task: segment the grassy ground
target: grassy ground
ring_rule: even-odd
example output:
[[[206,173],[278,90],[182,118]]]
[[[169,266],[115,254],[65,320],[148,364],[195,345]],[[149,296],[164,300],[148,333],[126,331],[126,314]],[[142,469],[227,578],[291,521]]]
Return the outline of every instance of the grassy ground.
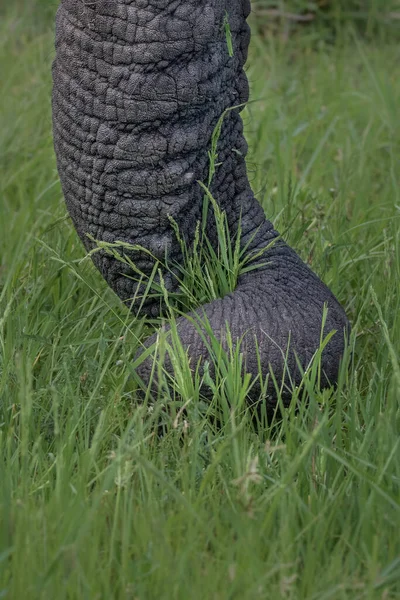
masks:
[[[326,45],[308,29],[288,43],[281,37],[253,39],[249,70],[253,98],[245,117],[250,146],[249,167],[254,189],[278,227],[335,292],[346,309],[354,327],[349,373],[344,370],[338,391],[310,391],[309,409],[285,414],[282,423],[257,431],[246,413],[222,411],[218,430],[206,416],[194,389],[185,416],[178,411],[165,421],[165,436],[158,438],[159,407],[138,406],[131,368],[142,329],[107,288],[87,258],[65,213],[52,150],[50,104],[50,69],[53,52],[51,24],[32,11],[25,16],[12,5],[0,22],[0,162],[0,598],[66,598],[289,599],[395,599],[400,595],[400,463],[399,430],[400,366],[400,210],[399,161],[400,48],[381,33],[374,41],[360,41],[345,29],[335,45]],[[213,399],[214,408],[225,401],[222,392]]]

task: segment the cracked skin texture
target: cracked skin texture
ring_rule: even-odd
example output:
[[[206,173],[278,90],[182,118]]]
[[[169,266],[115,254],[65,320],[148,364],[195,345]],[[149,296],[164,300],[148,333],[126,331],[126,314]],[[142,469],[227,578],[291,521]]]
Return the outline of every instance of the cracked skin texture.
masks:
[[[53,129],[58,168],[68,209],[79,236],[88,250],[93,248],[87,234],[107,242],[123,241],[144,247],[162,261],[167,255],[169,264],[181,261],[181,252],[169,220],[172,215],[188,243],[193,240],[196,223],[201,219],[203,196],[198,180],[207,181],[209,168],[208,152],[216,123],[226,109],[240,105],[248,100],[248,83],[244,71],[250,34],[246,19],[250,11],[249,0],[62,0],[56,19],[56,57],[53,67]],[[261,260],[268,264],[240,277],[235,291],[198,309],[197,314],[206,316],[216,336],[223,340],[227,321],[233,340],[241,339],[247,373],[258,375],[256,339],[264,376],[272,369],[278,382],[284,378],[284,355],[293,382],[298,384],[300,377],[296,356],[304,369],[319,346],[324,303],[329,307],[324,333],[336,331],[322,355],[323,385],[336,382],[348,324],[344,311],[330,291],[287,244],[281,240],[252,193],[246,172],[245,158],[247,150],[239,108],[227,112],[218,144],[218,166],[212,182],[211,192],[227,215],[231,232],[236,230],[241,214],[242,244],[250,243],[249,251],[259,249],[276,240]],[[95,253],[92,259],[113,290],[127,303],[140,292],[122,264],[105,253]],[[179,335],[194,364],[208,356],[206,346],[194,323],[183,317],[178,320]],[[150,275],[153,264],[146,253],[133,251],[131,257],[141,270]],[[159,300],[147,299],[140,310],[152,318],[160,313]],[[226,13],[229,19],[233,46],[233,57],[229,53],[223,25]],[[140,366],[140,374],[145,381],[150,377],[151,359]],[[268,408],[273,407],[276,400],[272,380],[266,398]],[[211,217],[207,226],[207,236],[216,244],[216,231]],[[167,272],[164,276],[167,289],[173,291],[176,287],[174,276]],[[291,400],[288,387],[283,398]],[[167,356],[166,367],[173,369]]]

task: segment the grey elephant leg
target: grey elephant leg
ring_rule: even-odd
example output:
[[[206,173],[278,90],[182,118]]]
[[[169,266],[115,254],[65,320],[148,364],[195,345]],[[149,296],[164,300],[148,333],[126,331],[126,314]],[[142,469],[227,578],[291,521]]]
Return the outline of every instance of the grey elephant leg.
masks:
[[[295,384],[319,346],[324,306],[329,307],[324,332],[336,331],[325,350],[322,358],[323,384],[336,381],[348,323],[344,312],[330,291],[279,237],[252,193],[246,173],[245,157],[247,151],[239,109],[248,99],[248,85],[244,70],[250,34],[246,20],[250,10],[250,2],[242,0],[63,0],[57,14],[53,99],[54,140],[59,172],[67,205],[74,224],[86,248],[93,248],[89,237],[108,242],[126,242],[144,247],[156,258],[162,260],[167,256],[170,264],[181,261],[180,248],[169,219],[173,216],[186,240],[192,241],[202,213],[203,192],[197,181],[208,181],[211,139],[219,118],[227,110],[218,145],[218,165],[211,184],[211,192],[228,217],[232,234],[241,220],[242,244],[249,244],[249,252],[262,248],[274,241],[260,260],[264,265],[241,276],[234,292],[199,309],[194,316],[205,317],[218,337],[223,341],[227,322],[234,341],[240,340],[248,373],[258,374],[258,353],[264,376],[272,370],[280,382],[287,367]],[[105,253],[96,253],[93,258],[100,271],[117,294],[127,303],[142,290],[120,263]],[[178,323],[179,336],[189,352],[193,364],[208,357],[206,342],[194,323],[182,316]],[[148,253],[138,250],[130,257],[149,276],[154,265]],[[160,311],[159,299],[150,299],[140,307],[145,314],[155,317]],[[163,276],[170,292],[178,286],[173,274],[166,272]],[[210,217],[206,234],[217,245],[217,235]],[[141,365],[140,373],[146,381],[150,374],[150,360]],[[225,24],[228,18],[232,45],[228,43]],[[269,404],[274,405],[275,393],[271,382]]]

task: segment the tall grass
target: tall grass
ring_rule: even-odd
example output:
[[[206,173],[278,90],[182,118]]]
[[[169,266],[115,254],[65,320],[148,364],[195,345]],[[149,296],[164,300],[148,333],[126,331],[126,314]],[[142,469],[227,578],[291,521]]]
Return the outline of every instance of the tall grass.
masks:
[[[254,37],[248,70],[254,102],[247,107],[245,119],[251,149],[249,168],[253,188],[276,225],[340,298],[354,325],[349,371],[343,369],[337,391],[317,392],[311,377],[305,380],[308,403],[284,412],[282,421],[267,425],[262,415],[255,417],[242,399],[247,381],[238,379],[240,356],[232,356],[209,403],[199,393],[199,377],[189,381],[182,355],[182,376],[154,405],[149,394],[139,402],[134,370],[136,352],[148,329],[120,304],[84,255],[64,208],[52,150],[50,107],[50,71],[53,33],[36,12],[33,20],[14,4],[8,6],[0,23],[1,118],[0,291],[0,596],[6,598],[173,598],[396,599],[400,592],[399,494],[400,282],[399,104],[399,48],[388,40],[372,42],[349,36],[342,43],[311,50],[306,32],[295,37],[290,52],[279,38]]]
[[[309,42],[318,44],[340,40],[342,36],[355,28],[359,34],[371,40],[377,37],[399,39],[400,31],[400,0],[253,0],[252,5],[253,12],[256,17],[254,24],[262,34],[269,33],[277,34],[287,42],[297,33],[305,34]]]

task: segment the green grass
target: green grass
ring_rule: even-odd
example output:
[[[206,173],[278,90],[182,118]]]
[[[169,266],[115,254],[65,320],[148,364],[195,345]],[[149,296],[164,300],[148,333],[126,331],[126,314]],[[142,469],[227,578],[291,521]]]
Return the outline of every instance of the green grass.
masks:
[[[331,40],[338,36],[349,24],[351,28],[356,28],[359,33],[371,40],[377,35],[393,35],[398,37],[400,32],[399,22],[400,14],[400,0],[253,0],[252,9],[258,18],[255,24],[259,32],[273,31],[287,39],[294,33],[306,29],[310,29],[315,41],[322,40]]]
[[[0,24],[0,169],[0,598],[19,599],[171,598],[186,599],[265,598],[300,599],[396,599],[400,593],[400,410],[400,190],[399,185],[400,137],[398,110],[400,98],[400,48],[380,34],[375,41],[345,33],[338,44],[314,46],[315,35],[306,30],[288,43],[278,37],[254,38],[248,71],[254,102],[246,108],[245,121],[250,145],[249,168],[254,190],[282,233],[330,286],[345,307],[354,327],[349,371],[343,370],[338,391],[315,392],[311,379],[304,383],[310,402],[297,413],[288,409],[279,425],[256,427],[244,407],[245,382],[239,378],[234,355],[209,406],[199,394],[199,377],[191,384],[184,369],[176,386],[183,398],[169,391],[158,404],[138,403],[133,361],[145,330],[108,289],[85,255],[66,213],[57,177],[51,139],[50,68],[53,54],[51,23],[30,12],[25,13],[10,6]],[[228,409],[233,398],[236,410]]]

